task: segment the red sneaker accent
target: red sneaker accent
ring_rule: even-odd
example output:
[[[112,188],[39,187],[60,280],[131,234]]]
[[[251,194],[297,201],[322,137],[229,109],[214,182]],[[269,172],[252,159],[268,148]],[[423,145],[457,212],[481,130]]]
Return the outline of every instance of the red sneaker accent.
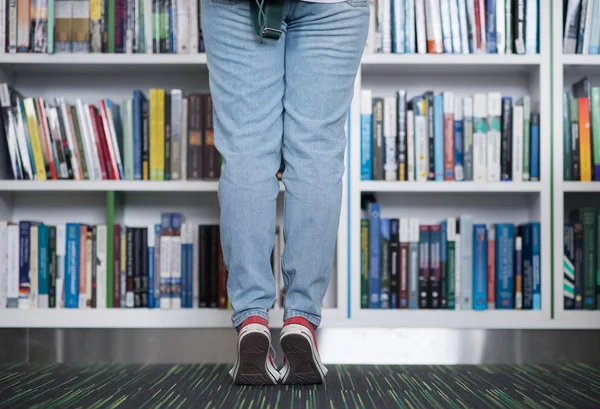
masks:
[[[316,332],[315,334],[314,328],[311,322],[310,322],[306,319],[300,316],[295,316],[285,321],[283,327],[284,327],[291,324],[301,325],[309,329],[313,338],[315,345],[317,345]]]
[[[244,320],[236,329],[239,333],[245,326],[252,324],[260,324],[266,326],[264,327],[268,327],[268,321],[262,317],[258,316],[251,316]]]

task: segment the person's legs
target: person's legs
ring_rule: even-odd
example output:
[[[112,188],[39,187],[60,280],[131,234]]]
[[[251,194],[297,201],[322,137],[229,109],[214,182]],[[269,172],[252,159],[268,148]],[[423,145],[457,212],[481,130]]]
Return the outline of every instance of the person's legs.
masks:
[[[285,185],[284,226],[285,247],[282,264],[286,292],[284,302],[286,320],[299,315],[318,327],[321,317],[321,305],[329,283],[340,214],[346,140],[344,126],[353,93],[354,82],[366,41],[369,21],[368,0],[348,0],[344,2],[330,4],[296,1],[288,20],[285,55],[285,79],[283,157],[286,163],[282,181]]]
[[[280,190],[276,175],[280,165],[283,124],[284,64],[285,32],[281,40],[260,43],[252,25],[248,0],[202,0],[202,25],[209,71],[209,80],[214,110],[215,145],[223,158],[219,188],[221,237],[224,261],[228,271],[228,294],[233,309],[232,324],[238,328],[247,317],[258,316],[268,320],[267,313],[274,303],[275,285],[270,260],[276,229],[276,199]]]

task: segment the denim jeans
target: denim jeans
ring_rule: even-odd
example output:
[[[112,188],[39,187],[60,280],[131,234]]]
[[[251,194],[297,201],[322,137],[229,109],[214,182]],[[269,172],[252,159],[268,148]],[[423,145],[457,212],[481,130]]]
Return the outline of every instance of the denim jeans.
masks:
[[[340,213],[346,139],[344,127],[353,92],[353,86],[368,32],[369,12],[367,0],[349,0],[338,3],[314,3],[286,0],[282,37],[276,41],[266,39],[261,43],[254,30],[247,0],[202,0],[201,9],[202,28],[207,54],[210,87],[214,109],[215,145],[223,158],[219,188],[221,237],[224,260],[229,273],[228,292],[233,310],[232,323],[237,327],[249,316],[257,315],[266,318],[275,298],[275,282],[270,262],[276,231],[276,201],[280,187],[276,177],[282,155],[285,162],[284,183],[284,231],[285,249],[282,259],[283,280],[286,288],[284,320],[299,315],[316,326],[320,324],[322,302],[330,280]]]

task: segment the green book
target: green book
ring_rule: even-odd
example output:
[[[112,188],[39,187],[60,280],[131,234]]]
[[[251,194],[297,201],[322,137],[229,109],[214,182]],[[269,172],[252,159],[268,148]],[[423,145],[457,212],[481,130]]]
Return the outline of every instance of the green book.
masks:
[[[369,287],[368,283],[369,275],[369,219],[361,219],[361,308],[365,309],[369,307]]]
[[[113,308],[114,278],[114,234],[115,208],[116,204],[114,191],[108,191],[106,194],[106,222],[107,232],[106,255],[107,256],[106,263],[106,308]]]
[[[563,94],[563,149],[564,153],[563,160],[563,177],[566,182],[572,180],[572,160],[571,137],[570,106],[569,108],[570,94],[567,90]]]
[[[89,176],[84,147],[77,113],[77,108],[74,106],[70,106],[71,115],[74,129],[75,133],[75,137],[77,144],[77,149],[79,150],[79,154],[83,170],[84,179],[89,180],[90,178]]]
[[[580,216],[583,227],[583,279],[584,291],[583,308],[587,310],[596,310],[596,284],[597,280],[596,265],[597,235],[597,208],[586,208],[580,209]]]
[[[591,137],[592,139],[593,159],[592,157],[593,165],[593,173],[592,180],[596,181],[600,181],[600,88],[596,87],[591,89],[591,129],[592,133]]]
[[[54,0],[47,0],[47,14],[48,12],[47,19],[47,54],[54,54],[54,32],[55,28],[54,24],[55,16],[54,10],[55,8],[55,4]]]
[[[456,305],[456,250],[455,246],[456,236],[456,218],[450,217],[447,221],[447,256],[446,287],[447,309],[455,309]]]
[[[138,33],[139,42],[137,50],[138,53],[146,53],[146,46],[145,23],[145,1],[141,0],[139,3],[138,14],[137,19],[139,28]]]
[[[523,97],[519,104],[523,106],[523,181],[530,181],[530,123],[531,111],[530,102],[530,98],[528,95]]]
[[[57,262],[56,245],[56,226],[48,226],[48,238],[49,236],[48,245],[48,267],[49,283],[49,287],[48,291],[49,299],[48,308],[56,308],[56,282],[58,266]]]
[[[127,99],[120,106],[122,127],[123,145],[124,173],[124,180],[134,180],[134,153],[133,130],[133,107],[132,109],[133,99]]]
[[[108,5],[107,16],[106,14],[107,22],[106,27],[108,32],[107,41],[107,53],[115,53],[115,37],[116,19],[115,14],[116,16],[116,0],[107,0]]]

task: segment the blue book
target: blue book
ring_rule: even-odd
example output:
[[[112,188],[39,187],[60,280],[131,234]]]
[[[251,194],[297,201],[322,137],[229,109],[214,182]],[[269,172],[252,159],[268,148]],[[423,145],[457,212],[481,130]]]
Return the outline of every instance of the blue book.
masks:
[[[371,92],[363,89],[361,101],[362,106],[361,113],[361,180],[373,180],[372,167],[372,123],[373,119],[372,110],[372,103]]]
[[[447,221],[445,220],[440,223],[440,271],[441,275],[440,282],[440,294],[441,308],[446,310],[447,306],[447,273],[448,269],[447,262]]]
[[[369,218],[369,288],[369,309],[376,309],[380,308],[380,268],[381,264],[380,259],[381,248],[380,241],[380,215],[381,209],[379,203],[370,203],[368,208]]]
[[[382,218],[380,219],[381,249],[381,262],[380,285],[380,308],[385,309],[390,309],[390,276],[391,272],[389,271],[390,263],[390,249],[389,245],[390,241],[390,219]]]
[[[30,269],[30,230],[32,223],[27,221],[21,221],[19,224],[19,306],[21,307],[29,304],[30,290],[30,279],[29,275]]]
[[[589,54],[600,54],[600,1],[596,0],[593,9],[593,13],[591,29],[591,34],[589,50]]]
[[[178,306],[182,306],[182,275],[181,266],[179,267],[180,271],[179,272],[171,271],[171,304],[173,308],[177,308]],[[173,236],[170,240],[179,239],[179,243],[181,243],[181,235],[182,217],[181,213],[171,213],[171,219],[170,223],[171,231]],[[181,252],[180,255],[181,258]]]
[[[49,230],[47,225],[41,224],[38,227],[38,307],[43,308],[49,308]]]
[[[496,22],[496,0],[487,0],[486,9],[486,19],[487,35],[487,39],[488,53],[493,54],[497,54]]]
[[[169,35],[169,47],[170,53],[177,54],[177,40],[176,36],[177,30],[173,27],[177,27],[175,19],[176,19],[176,12],[175,8],[177,3],[173,0],[169,5],[168,13]]]
[[[182,226],[181,235],[181,256],[180,260],[181,262],[181,299],[182,297],[181,304],[182,308],[188,308],[188,292],[190,289],[190,284],[188,281],[188,261],[187,254],[188,248],[185,242],[187,234],[187,226]]]
[[[463,145],[464,136],[462,112],[462,102],[456,105],[455,113],[454,128],[454,142],[455,156],[454,177],[456,181],[460,181],[464,180],[464,168]]]
[[[533,310],[541,310],[541,257],[540,252],[541,246],[540,242],[541,238],[540,225],[539,221],[530,223],[532,231],[532,256],[533,278]]]
[[[160,295],[161,297],[160,288],[160,266],[155,264],[156,256],[156,244],[159,243],[159,240],[162,229],[162,224],[154,224],[154,237],[155,235],[154,251],[155,257],[153,261],[154,271],[154,278],[149,282],[149,286],[153,287],[153,291],[154,301],[155,308],[160,308]]]
[[[434,161],[435,181],[444,181],[444,107],[443,94],[434,95],[433,105],[434,104]]]
[[[533,309],[533,241],[531,224],[524,224],[519,226],[519,234],[522,238],[522,284],[523,302],[522,309]]]
[[[171,274],[163,275],[160,266],[156,266],[160,272],[159,274],[160,278],[160,302],[159,304],[161,308],[171,308],[171,297],[172,285]],[[171,213],[161,213],[161,235],[170,236],[171,234]],[[163,243],[168,243],[170,246],[170,240],[165,240],[165,242],[161,242],[161,254],[170,250],[164,249],[162,247]]]
[[[193,281],[194,273],[193,266],[194,254],[193,247],[194,225],[188,225],[188,237],[186,241],[187,250],[186,254],[187,258],[187,266],[188,298],[188,308],[193,308]]]
[[[150,225],[147,229],[148,263],[147,261],[148,271],[148,308],[157,308],[158,306],[156,302],[155,295],[155,289],[154,285],[155,279],[155,250],[156,232],[155,225]]]
[[[405,52],[411,54],[416,53],[416,29],[415,22],[416,18],[415,13],[416,13],[415,6],[415,0],[406,0],[405,5],[406,14],[405,21],[406,21],[405,28]]]
[[[79,224],[73,223],[68,223],[66,226],[66,245],[65,268],[64,295],[65,293],[65,308],[78,308],[79,288],[79,274],[80,228]]]
[[[487,309],[487,229],[485,224],[474,224],[473,227],[473,310],[483,310]]]
[[[539,158],[540,158],[539,147],[539,113],[532,113],[530,127],[531,125],[530,142],[530,179],[533,181],[539,181],[540,177]]]
[[[133,95],[133,130],[134,172],[134,180],[142,180],[142,150],[143,128],[142,113],[143,115],[143,101],[146,99],[143,93],[139,90],[134,90]]]
[[[392,52],[401,54],[405,53],[405,7],[405,0],[391,0],[392,14]]]
[[[515,309],[514,253],[515,249],[514,243],[515,239],[514,230],[514,225],[510,224],[495,224],[496,240],[496,309]]]
[[[583,54],[583,47],[586,27],[587,28],[585,23],[587,16],[588,2],[595,0],[580,0],[581,3],[580,8],[580,15],[579,13],[580,20],[578,37],[577,42],[577,54]]]

